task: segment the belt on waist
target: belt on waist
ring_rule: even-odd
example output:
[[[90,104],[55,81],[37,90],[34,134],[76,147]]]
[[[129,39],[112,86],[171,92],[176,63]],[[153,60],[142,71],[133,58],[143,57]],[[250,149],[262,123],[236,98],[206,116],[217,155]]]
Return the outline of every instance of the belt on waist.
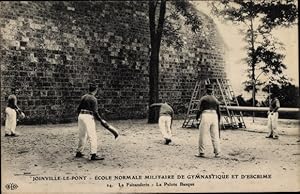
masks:
[[[204,110],[203,113],[216,113],[216,110]]]
[[[172,116],[170,114],[166,113],[160,113],[160,116]]]
[[[93,111],[86,110],[82,110],[81,109],[80,114],[87,114],[94,115]]]

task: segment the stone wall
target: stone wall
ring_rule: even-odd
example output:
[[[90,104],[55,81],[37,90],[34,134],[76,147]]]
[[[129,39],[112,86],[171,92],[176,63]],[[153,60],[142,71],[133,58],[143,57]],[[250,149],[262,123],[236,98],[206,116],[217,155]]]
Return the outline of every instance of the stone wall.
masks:
[[[24,111],[27,116],[25,123],[47,123],[68,122],[76,120],[76,109],[81,95],[87,92],[88,83],[95,82],[99,84],[98,102],[105,118],[112,119],[146,118],[147,114],[148,94],[148,78],[149,48],[150,42],[148,22],[148,6],[146,2],[137,1],[55,2],[10,2],[0,2],[0,3],[1,95],[1,116],[2,120],[7,97],[11,92],[13,88],[17,89],[18,104]],[[199,13],[205,24],[202,33],[194,34],[185,29],[181,35],[184,42],[184,47],[178,50],[163,43],[161,52],[160,91],[161,99],[173,102],[176,113],[185,113],[196,79],[208,76],[225,76],[222,45],[213,22],[205,14]]]

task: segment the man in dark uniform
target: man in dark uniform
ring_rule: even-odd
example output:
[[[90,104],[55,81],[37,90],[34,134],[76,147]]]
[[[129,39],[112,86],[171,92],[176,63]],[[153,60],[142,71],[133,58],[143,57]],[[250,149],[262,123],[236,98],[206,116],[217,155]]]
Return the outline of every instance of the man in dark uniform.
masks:
[[[278,98],[273,95],[272,96],[273,98],[270,104],[270,110],[268,112],[268,126],[269,132],[266,138],[270,138],[277,139],[279,138],[277,129],[278,117],[278,110],[280,107],[280,103],[278,99]]]
[[[98,112],[98,105],[97,100],[95,96],[97,92],[97,86],[93,84],[91,84],[89,88],[89,93],[81,97],[81,101],[77,111],[79,115],[78,117],[79,137],[79,142],[76,157],[82,157],[83,155],[82,153],[84,149],[86,142],[88,136],[90,142],[91,160],[102,160],[105,158],[97,156],[97,141],[96,126],[95,119],[99,120],[104,127],[114,134],[115,138],[119,137],[118,136],[118,132],[106,123],[106,121],[101,118]]]
[[[200,117],[199,133],[200,131],[199,138],[199,145],[197,157],[204,157],[205,155],[205,149],[204,145],[208,136],[208,132],[209,133],[211,138],[214,150],[215,157],[219,157],[220,155],[220,144],[219,133],[220,113],[219,106],[220,102],[216,99],[216,97],[212,95],[213,90],[212,85],[208,85],[206,86],[207,94],[200,99],[199,105],[199,109],[198,113],[196,117],[197,121]]]

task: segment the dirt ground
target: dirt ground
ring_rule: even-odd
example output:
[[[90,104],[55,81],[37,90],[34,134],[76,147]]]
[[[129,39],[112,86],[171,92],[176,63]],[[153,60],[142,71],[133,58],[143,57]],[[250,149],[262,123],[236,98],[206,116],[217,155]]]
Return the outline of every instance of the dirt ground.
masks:
[[[263,191],[300,191],[300,170],[299,165],[300,153],[299,120],[279,120],[279,140],[265,139],[267,130],[265,118],[255,118],[255,123],[252,123],[252,118],[245,118],[247,129],[221,130],[221,142],[222,154],[221,158],[213,158],[211,141],[207,142],[207,158],[198,158],[194,156],[197,152],[198,130],[181,128],[183,120],[175,120],[173,126],[174,140],[169,146],[164,144],[157,124],[147,124],[145,120],[134,120],[108,121],[120,131],[120,138],[115,141],[112,135],[97,123],[98,147],[98,153],[106,159],[102,161],[89,161],[89,143],[86,147],[83,158],[74,158],[78,141],[78,134],[77,123],[67,124],[31,126],[18,125],[17,131],[22,134],[18,137],[4,137],[4,126],[1,130],[2,191],[10,191],[3,186],[9,183],[16,183],[19,187],[14,191],[33,192],[55,192],[60,191],[81,192],[85,191],[94,192],[194,192]]]

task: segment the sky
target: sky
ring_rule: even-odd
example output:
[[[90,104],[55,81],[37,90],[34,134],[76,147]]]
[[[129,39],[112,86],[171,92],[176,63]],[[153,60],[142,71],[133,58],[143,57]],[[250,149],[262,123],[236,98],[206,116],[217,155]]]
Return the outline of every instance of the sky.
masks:
[[[219,31],[224,41],[227,46],[226,54],[225,58],[226,64],[225,70],[233,88],[236,95],[243,94],[244,97],[249,98],[251,97],[251,94],[243,91],[242,82],[246,80],[246,71],[247,65],[240,60],[246,56],[246,52],[243,48],[247,43],[243,40],[243,36],[239,32],[242,26],[235,25],[229,22],[224,23],[219,19],[210,13],[210,10],[207,5],[207,1],[197,1],[193,3],[198,7],[198,9],[212,18],[216,24]],[[299,79],[298,75],[299,71],[298,44],[298,26],[293,26],[295,27],[284,29],[276,30],[273,35],[281,41],[285,46],[285,51],[282,52],[287,56],[284,61],[286,65],[287,63],[287,68],[284,73],[290,78],[292,79],[292,83],[299,87]],[[258,94],[258,98],[261,97],[263,98],[266,94]]]

